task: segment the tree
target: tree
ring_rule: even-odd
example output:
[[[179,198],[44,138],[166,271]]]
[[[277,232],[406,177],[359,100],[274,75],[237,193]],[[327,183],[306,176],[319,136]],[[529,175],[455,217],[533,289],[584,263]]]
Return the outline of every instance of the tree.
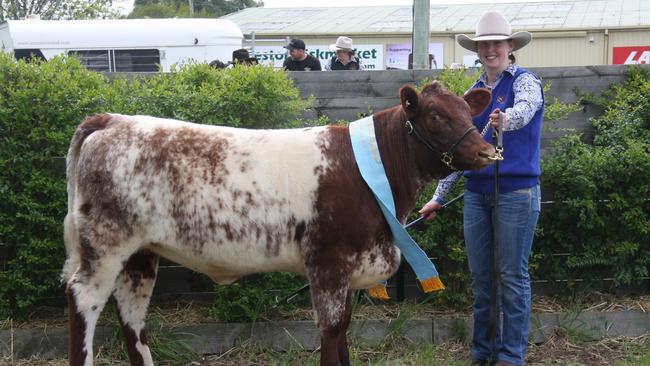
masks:
[[[39,15],[43,19],[84,19],[115,18],[119,16],[118,12],[111,7],[116,0],[0,0],[0,21],[22,19],[31,14]]]
[[[191,13],[189,8],[190,0],[135,0],[133,11],[127,16],[130,18],[141,18],[145,17],[154,18],[166,18],[175,16],[184,17],[189,17]],[[263,6],[263,2],[254,0],[192,0],[194,17],[218,17],[250,7],[254,7]]]

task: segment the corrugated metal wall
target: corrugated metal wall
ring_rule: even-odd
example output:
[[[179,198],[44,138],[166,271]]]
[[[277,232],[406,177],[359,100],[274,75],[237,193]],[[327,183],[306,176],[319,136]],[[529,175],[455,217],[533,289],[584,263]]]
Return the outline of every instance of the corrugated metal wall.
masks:
[[[603,65],[612,64],[613,47],[634,46],[650,46],[650,27],[644,29],[588,30],[573,30],[546,32],[533,32],[533,42],[527,47],[515,52],[517,63],[529,67],[557,67]],[[444,64],[449,65],[454,62],[463,63],[463,55],[468,55],[472,52],[463,49],[455,41],[455,34],[435,33],[430,38],[430,43],[442,43],[444,48]],[[411,39],[409,35],[395,34],[357,35],[349,35],[357,45],[368,44],[381,44],[385,46],[389,44],[410,43]],[[307,45],[321,45],[334,43],[337,36],[313,35],[292,35],[304,39]],[[283,42],[268,43],[264,45],[282,45]],[[259,40],[271,37],[258,37]]]

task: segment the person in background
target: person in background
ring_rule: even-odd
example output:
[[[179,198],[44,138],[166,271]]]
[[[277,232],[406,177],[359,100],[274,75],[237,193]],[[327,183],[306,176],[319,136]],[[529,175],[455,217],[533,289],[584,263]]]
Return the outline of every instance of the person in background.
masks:
[[[249,66],[257,64],[258,62],[257,58],[253,57],[250,57],[249,51],[247,49],[243,48],[242,49],[238,49],[232,52],[232,64],[235,65],[241,64],[242,65]]]
[[[486,12],[477,23],[475,38],[459,34],[457,41],[461,47],[477,53],[485,71],[471,88],[489,88],[492,92],[492,103],[485,112],[472,120],[480,132],[487,126],[486,140],[493,142],[492,132],[498,125],[499,119],[503,119],[503,150],[504,160],[499,163],[498,234],[497,244],[499,257],[496,264],[499,277],[497,294],[498,313],[503,315],[502,323],[497,320],[497,335],[493,341],[489,334],[491,289],[490,250],[493,245],[493,222],[495,190],[494,165],[479,170],[464,172],[467,179],[464,197],[464,235],[470,273],[473,298],[473,335],[470,354],[472,365],[489,365],[508,366],[524,364],[528,341],[528,331],[531,306],[531,292],[528,262],[540,210],[540,144],[544,100],[541,82],[536,75],[510,61],[509,55],[528,44],[533,36],[527,32],[512,33],[511,26],[500,12]],[[456,172],[440,181],[433,197],[419,212],[428,220],[434,219],[462,172]]]
[[[288,44],[283,47],[289,50],[289,57],[284,61],[283,68],[289,71],[321,71],[321,64],[315,57],[306,53],[306,46],[303,40],[293,38]]]
[[[225,69],[231,64],[230,62],[226,63],[223,62],[217,59],[215,59],[209,63],[209,67],[210,66],[216,69]]]
[[[331,58],[325,66],[325,70],[329,71],[342,70],[363,70],[364,68],[360,58],[356,57],[351,38],[343,36],[337,38],[336,43],[329,45],[329,50],[336,51],[336,55]]]

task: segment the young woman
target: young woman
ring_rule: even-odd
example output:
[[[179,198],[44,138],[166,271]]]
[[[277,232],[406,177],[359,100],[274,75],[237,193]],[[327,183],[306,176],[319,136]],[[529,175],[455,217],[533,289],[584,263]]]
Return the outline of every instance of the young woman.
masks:
[[[474,39],[462,34],[456,40],[463,48],[476,52],[485,71],[471,88],[487,88],[492,90],[492,105],[481,115],[474,118],[474,123],[481,132],[489,124],[485,138],[492,143],[492,132],[501,117],[505,122],[502,127],[504,160],[499,163],[498,236],[497,243],[493,243],[494,191],[494,165],[477,171],[465,172],[467,180],[464,202],[464,234],[472,283],[474,329],[470,354],[473,365],[495,364],[499,366],[523,365],[527,351],[528,329],[531,304],[531,293],[528,264],[534,233],[540,210],[540,143],[544,98],[541,84],[537,76],[511,62],[508,55],[528,44],[533,36],[527,32],[512,33],[510,24],[500,12],[487,12],[478,21]],[[498,245],[499,258],[497,265],[499,276],[497,304],[503,319],[497,328],[497,336],[493,341],[489,334],[491,289],[490,250],[493,245]],[[440,181],[433,198],[419,211],[428,221],[433,219],[462,173],[458,172]]]

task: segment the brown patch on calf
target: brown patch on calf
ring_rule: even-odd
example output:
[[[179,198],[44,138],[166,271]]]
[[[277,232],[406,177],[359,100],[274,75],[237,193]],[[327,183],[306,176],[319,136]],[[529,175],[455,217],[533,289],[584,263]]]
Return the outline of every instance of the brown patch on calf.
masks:
[[[126,263],[123,270],[128,276],[132,283],[132,291],[135,292],[140,285],[143,279],[152,279],[156,278],[156,269],[153,265],[155,262],[157,255],[147,250],[142,250],[132,255]]]
[[[86,329],[84,317],[78,311],[75,297],[72,289],[71,289],[69,284],[65,291],[68,300],[69,320],[69,348],[68,357],[70,366],[80,366],[84,365],[85,360],[87,353],[84,349],[84,341]]]
[[[81,233],[79,243],[79,248],[80,262],[79,271],[85,275],[88,275],[94,273],[94,263],[96,263],[99,258],[99,256],[96,250],[92,245],[87,235]]]
[[[87,135],[93,132],[98,130],[102,130],[108,127],[113,120],[113,116],[109,114],[98,114],[87,117],[78,127],[77,130],[82,131]]]
[[[136,165],[136,169],[145,169],[155,174],[166,173],[172,178],[172,185],[175,192],[182,193],[185,187],[184,181],[180,180],[180,175],[187,175],[190,170],[192,175],[201,176],[207,184],[218,185],[223,184],[223,178],[229,174],[224,164],[229,146],[228,142],[225,138],[205,133],[194,128],[183,127],[175,129],[157,128],[153,136],[143,137],[140,148],[143,152],[141,158]],[[181,161],[188,162],[189,166],[181,166]]]
[[[305,232],[306,225],[304,221],[300,221],[295,227],[294,241],[298,243],[300,243],[301,242]]]
[[[319,187],[316,198],[316,218],[307,228],[306,248],[305,248],[308,271],[318,272],[318,277],[310,279],[319,291],[333,292],[338,288],[349,285],[350,276],[361,255],[380,245],[382,254],[387,262],[394,261],[386,269],[387,276],[396,270],[398,264],[394,259],[395,250],[391,242],[382,239],[391,237],[390,230],[370,190],[362,179],[355,162],[347,127],[333,126],[328,129],[328,142],[321,145],[322,153],[330,164],[323,174],[319,175]]]
[[[90,203],[86,202],[80,206],[80,212],[85,215],[89,215],[91,210],[92,206]]]
[[[81,212],[87,216],[87,219],[96,224],[111,225],[113,229],[113,233],[122,233],[126,235],[132,235],[133,224],[136,218],[132,213],[132,209],[116,189],[113,180],[113,173],[107,170],[93,170],[84,173],[80,180],[79,192],[88,200],[81,206]]]
[[[151,182],[158,178],[168,184],[174,198],[171,214],[175,224],[176,235],[182,243],[189,245],[194,252],[198,253],[209,236],[218,228],[223,229],[229,239],[237,239],[238,234],[230,227],[215,222],[215,215],[211,211],[202,222],[191,222],[196,218],[192,212],[194,208],[185,204],[196,195],[196,191],[189,190],[189,187],[205,184],[213,186],[222,186],[230,172],[225,168],[225,161],[229,153],[229,143],[225,137],[194,128],[187,127],[175,128],[164,128],[160,127],[155,130],[153,134],[140,136],[138,145],[133,147],[138,149],[140,153],[135,165],[134,169]],[[244,193],[237,191],[232,193],[235,200]],[[217,198],[216,206],[223,210],[223,202]],[[145,193],[145,200],[151,201]]]

